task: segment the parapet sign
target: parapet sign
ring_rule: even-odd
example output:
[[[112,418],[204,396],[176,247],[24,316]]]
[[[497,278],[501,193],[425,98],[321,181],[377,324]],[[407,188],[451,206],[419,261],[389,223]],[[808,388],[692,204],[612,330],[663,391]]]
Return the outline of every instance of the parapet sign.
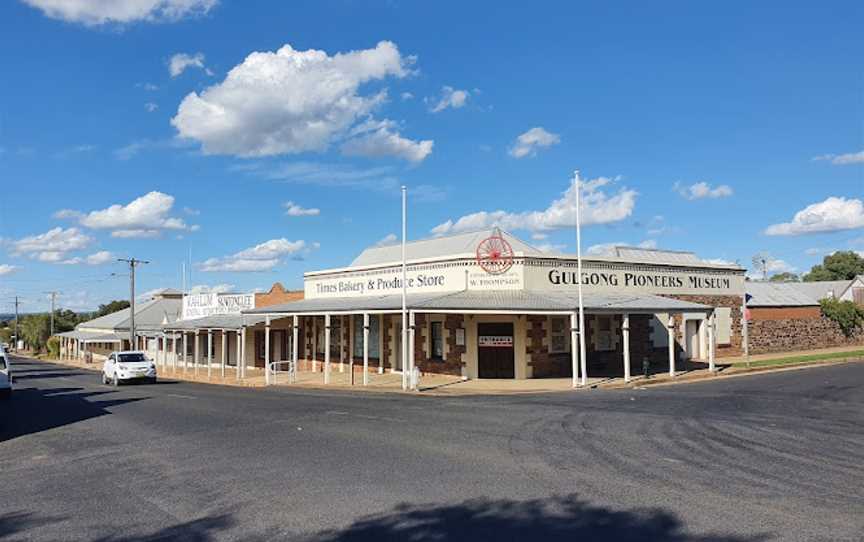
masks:
[[[217,315],[226,315],[239,314],[244,310],[248,310],[254,308],[255,304],[255,298],[254,294],[225,294],[207,293],[203,294],[188,295],[183,297],[183,319],[185,320]]]

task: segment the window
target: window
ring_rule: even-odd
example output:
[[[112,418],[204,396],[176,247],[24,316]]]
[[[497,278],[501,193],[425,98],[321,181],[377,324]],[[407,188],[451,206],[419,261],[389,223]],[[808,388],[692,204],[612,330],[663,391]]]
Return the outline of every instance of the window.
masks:
[[[324,337],[325,335],[323,322],[316,322],[317,327],[316,328],[316,343],[315,345],[316,353],[323,355],[324,351]]]
[[[340,317],[331,318],[330,341],[330,350],[331,358],[335,358],[339,359],[341,355],[340,351],[342,335],[341,322],[342,318]]]
[[[725,307],[719,307],[715,309],[716,339],[717,344],[727,345],[731,343],[731,331],[732,327],[731,308]]]
[[[611,351],[615,349],[614,338],[614,334],[612,328],[612,317],[608,316],[597,316],[595,321],[596,323],[596,329],[594,335],[595,351]]]
[[[570,331],[568,327],[568,317],[555,316],[549,318],[549,353],[562,353],[570,351]]]
[[[433,321],[430,325],[430,336],[431,358],[435,360],[443,360],[444,345],[443,344],[443,333],[442,322],[438,321]]]

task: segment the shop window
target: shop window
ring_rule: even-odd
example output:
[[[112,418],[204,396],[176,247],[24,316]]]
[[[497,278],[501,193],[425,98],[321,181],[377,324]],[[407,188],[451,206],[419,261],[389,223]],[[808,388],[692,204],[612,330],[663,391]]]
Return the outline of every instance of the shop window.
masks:
[[[612,316],[597,316],[595,321],[596,327],[594,335],[595,351],[611,351],[615,349],[614,339],[615,335],[612,326]]]
[[[324,353],[325,339],[324,341],[325,333],[323,322],[317,322],[316,336],[316,343],[315,345],[316,353],[323,355]]]
[[[370,359],[377,359],[379,356],[380,321],[378,315],[370,315],[369,324],[369,355]],[[353,355],[358,358],[362,358],[363,354],[363,315],[353,315],[353,335],[354,339],[353,346]]]
[[[254,331],[255,343],[255,360],[263,362],[265,357],[264,331]]]
[[[430,335],[431,359],[440,361],[443,360],[444,354],[443,331],[443,323],[439,321],[433,321],[430,325]]]
[[[549,353],[564,353],[570,351],[570,331],[568,326],[569,318],[562,316],[554,316],[549,318]]]
[[[339,359],[341,355],[340,352],[342,335],[341,322],[341,317],[334,318],[331,318],[330,351],[331,358]]]

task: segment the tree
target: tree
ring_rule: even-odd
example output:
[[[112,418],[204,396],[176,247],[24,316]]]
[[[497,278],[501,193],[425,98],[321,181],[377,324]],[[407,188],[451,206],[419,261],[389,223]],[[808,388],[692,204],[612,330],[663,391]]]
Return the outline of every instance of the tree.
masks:
[[[810,272],[804,275],[803,280],[809,282],[816,281],[839,280],[852,280],[855,276],[864,274],[864,259],[853,251],[839,251],[824,257],[822,264],[814,265]]]
[[[769,280],[771,282],[800,282],[800,278],[797,274],[790,272],[782,272],[771,276]]]
[[[130,307],[129,301],[125,300],[114,300],[107,304],[100,305],[97,311],[93,315],[94,318],[100,317],[109,314],[113,313],[126,308]]]

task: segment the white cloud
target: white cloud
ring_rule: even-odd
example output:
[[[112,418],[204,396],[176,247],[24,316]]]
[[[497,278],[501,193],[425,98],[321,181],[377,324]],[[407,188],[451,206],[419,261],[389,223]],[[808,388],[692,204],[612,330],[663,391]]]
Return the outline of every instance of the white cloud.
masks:
[[[710,264],[719,265],[735,265],[735,262],[726,259],[720,258],[713,258],[711,259],[703,259],[703,261]]]
[[[228,293],[234,291],[236,285],[225,283],[220,283],[212,286],[208,285],[195,285],[190,289],[190,293],[194,295],[196,294],[209,293]]]
[[[92,243],[93,239],[77,228],[73,227],[67,229],[56,227],[42,234],[27,237],[17,240],[10,241],[11,253],[18,256],[24,256],[44,262],[55,263],[66,259],[68,253],[86,248]]]
[[[403,101],[413,99],[414,95],[410,92],[403,92],[399,95]]]
[[[386,100],[386,90],[370,95],[361,95],[358,90],[362,84],[394,77],[401,78],[410,74],[413,57],[403,57],[394,43],[382,40],[375,48],[331,55],[319,50],[297,51],[287,44],[274,52],[253,52],[240,64],[231,69],[225,79],[200,93],[190,93],[184,98],[171,122],[181,137],[199,142],[204,153],[250,157],[325,151],[332,143],[344,140],[359,121],[366,118]],[[360,153],[364,151],[379,156],[389,150],[398,156],[416,160],[418,156],[431,150],[431,142],[414,142],[404,139],[389,127],[360,136],[372,140],[347,149]]]
[[[470,96],[470,92],[466,90],[461,90],[448,86],[442,87],[440,98],[434,99],[426,98],[427,103],[435,102],[429,110],[434,113],[440,112],[448,108],[458,109],[466,105],[467,101]]]
[[[251,162],[244,163],[233,166],[231,170],[271,180],[302,184],[311,184],[329,187],[347,187],[380,190],[394,190],[398,192],[399,182],[391,166],[383,166],[368,168],[358,168],[345,164],[331,164],[299,161],[277,164],[270,166],[259,163]]]
[[[793,266],[781,259],[768,258],[766,262],[766,268],[769,276],[779,273],[786,272],[796,272],[796,267]],[[753,269],[745,275],[752,280],[763,280],[763,270],[761,269]]]
[[[318,216],[320,213],[320,209],[316,208],[305,208],[297,204],[292,201],[286,201],[283,205],[286,209],[286,215],[295,217],[306,216]]]
[[[158,105],[156,103],[152,102],[145,102],[144,106],[148,113],[149,112],[154,112],[158,109]]]
[[[67,265],[73,265],[84,264],[93,266],[106,264],[115,260],[115,256],[109,251],[100,251],[84,257],[76,257],[61,261],[59,263]]]
[[[544,252],[553,253],[560,253],[566,248],[566,244],[543,243],[535,246],[539,250]]]
[[[709,183],[702,181],[688,186],[677,181],[672,188],[683,197],[689,200],[695,200],[709,198],[714,199],[732,196],[733,192],[732,188],[727,185],[719,185],[712,188]]]
[[[319,247],[318,243],[307,244],[304,240],[290,241],[284,238],[273,239],[222,258],[210,258],[201,263],[199,267],[202,271],[251,272],[269,271],[280,263],[280,258],[287,256],[298,258],[309,251]]]
[[[217,4],[219,0],[49,0],[22,0],[27,4],[42,11],[45,15],[51,18],[92,26],[113,23],[129,23],[138,21],[157,22],[173,22],[186,17],[205,14]]]
[[[398,241],[398,237],[394,233],[390,233],[374,244],[378,247],[384,246],[391,245]]]
[[[413,162],[421,162],[431,153],[434,144],[432,140],[415,141],[402,137],[395,129],[395,123],[388,120],[377,122],[367,122],[360,125],[353,133],[360,134],[341,145],[341,152],[347,156],[361,156],[374,158],[391,156]]]
[[[549,207],[541,211],[509,212],[501,210],[493,211],[481,211],[463,216],[455,221],[449,220],[431,229],[434,235],[443,235],[498,226],[506,230],[525,230],[536,232],[575,226],[576,193],[572,184],[559,199],[554,200]],[[606,189],[616,181],[603,177],[582,182],[581,220],[583,225],[604,224],[620,221],[630,216],[634,210],[637,192],[623,187],[614,194],[607,193]]]
[[[169,216],[174,204],[174,197],[157,191],[153,191],[134,200],[126,205],[115,204],[105,209],[85,213],[78,211],[65,209],[57,212],[54,216],[58,218],[73,218],[78,220],[80,224],[88,228],[113,230],[111,236],[121,238],[131,238],[156,237],[166,230],[192,230],[183,219]]]
[[[0,276],[8,275],[17,271],[21,268],[19,267],[8,264],[0,264]]]
[[[510,155],[517,159],[527,157],[531,157],[535,156],[538,149],[548,147],[560,143],[560,139],[559,135],[548,132],[543,127],[534,127],[517,137],[515,142],[509,151]]]
[[[172,78],[175,78],[179,76],[188,68],[196,68],[204,70],[209,74],[212,74],[206,67],[204,63],[205,57],[203,53],[198,52],[193,55],[185,53],[178,53],[173,55],[170,59],[168,64],[169,72]]]
[[[829,154],[814,157],[813,160],[817,161],[824,160],[836,165],[846,165],[860,163],[864,163],[864,150],[858,152],[842,154],[841,155]]]
[[[770,225],[764,232],[768,235],[799,235],[815,233],[823,233],[864,228],[864,203],[859,199],[839,197],[830,197],[823,201],[812,204],[795,214],[791,222]]]
[[[547,239],[548,235],[548,234],[544,233],[541,233],[537,232],[539,233],[534,233],[531,235],[531,239],[534,240],[538,240],[538,241]]]

